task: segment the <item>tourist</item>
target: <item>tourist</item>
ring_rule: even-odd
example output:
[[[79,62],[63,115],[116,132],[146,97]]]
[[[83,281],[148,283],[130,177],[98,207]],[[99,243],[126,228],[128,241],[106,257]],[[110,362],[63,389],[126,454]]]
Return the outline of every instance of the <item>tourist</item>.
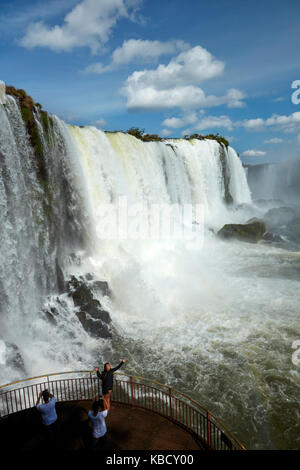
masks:
[[[92,442],[92,449],[103,448],[106,442],[106,437],[107,429],[105,419],[107,417],[109,408],[108,402],[104,399],[99,399],[101,400],[93,402],[92,409],[88,413],[88,417],[92,424],[93,431],[92,432],[93,441]]]
[[[102,381],[102,397],[107,401],[109,408],[110,406],[110,397],[112,393],[113,385],[113,373],[121,367],[126,361],[126,359],[122,359],[121,363],[117,366],[113,368],[110,367],[112,366],[108,362],[104,364],[104,369],[102,373],[100,373],[98,368],[95,367],[94,370],[96,371],[97,375]]]
[[[57,436],[57,415],[55,405],[56,401],[54,396],[46,389],[46,390],[40,392],[36,405],[37,410],[41,413],[43,428],[45,434],[45,438],[50,440],[54,440]],[[39,404],[42,397],[43,397],[44,404]]]

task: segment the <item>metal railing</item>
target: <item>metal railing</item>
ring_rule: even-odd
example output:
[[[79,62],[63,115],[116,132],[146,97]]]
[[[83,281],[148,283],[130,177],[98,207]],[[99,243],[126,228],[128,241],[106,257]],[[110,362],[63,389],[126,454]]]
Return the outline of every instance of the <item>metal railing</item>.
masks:
[[[130,405],[130,406],[149,410],[167,418],[184,428],[195,436],[207,449],[226,450],[245,450],[245,448],[231,432],[226,428],[224,424],[203,407],[186,395],[162,384],[139,377],[124,375],[116,372],[112,398],[113,402]],[[92,400],[101,394],[101,382],[92,371],[74,371],[58,373],[35,377],[0,386],[0,419],[35,406],[39,393],[46,388],[56,397],[57,402]]]

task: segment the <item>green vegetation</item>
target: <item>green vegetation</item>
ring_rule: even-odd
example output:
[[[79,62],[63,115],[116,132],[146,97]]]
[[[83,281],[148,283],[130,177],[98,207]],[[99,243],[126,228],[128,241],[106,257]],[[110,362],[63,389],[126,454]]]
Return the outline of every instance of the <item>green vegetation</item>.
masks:
[[[194,139],[201,140],[208,139],[215,140],[219,143],[225,145],[226,148],[228,148],[229,144],[228,140],[223,137],[218,133],[216,134],[201,135],[199,134],[186,135],[185,134],[184,139],[189,140]]]
[[[140,129],[135,127],[131,127],[127,132],[128,134],[132,135],[138,139],[144,141],[144,142],[159,141],[163,141],[163,138],[162,138],[156,134],[145,134],[145,129]]]
[[[50,143],[50,139],[51,133],[53,129],[53,120],[51,116],[45,111],[41,110],[40,113],[40,119],[43,126],[44,131],[48,142],[49,145]]]
[[[35,103],[31,96],[27,95],[23,89],[17,89],[12,86],[6,86],[6,93],[17,99],[19,105],[22,118],[26,126],[30,142],[31,145],[34,151],[34,165],[36,169],[40,184],[43,190],[44,197],[43,202],[44,213],[49,217],[52,215],[53,195],[53,190],[48,179],[43,142],[40,130],[35,118],[35,113],[39,116],[41,124],[48,142],[50,145],[50,137],[53,127],[53,119],[46,111],[42,110],[42,105],[39,103]]]
[[[132,127],[126,132],[131,135],[132,135],[138,139],[144,141],[144,142],[157,141],[163,141],[164,139],[156,134],[149,134],[145,133],[145,129],[141,129],[136,127]],[[195,133],[191,135],[186,135],[185,134],[184,139],[189,140],[195,139],[200,140],[209,139],[216,140],[219,144],[223,144],[227,149],[229,145],[229,144],[228,140],[223,137],[217,133],[218,134],[213,134],[203,135]]]
[[[44,154],[44,149],[41,135],[34,115],[34,111],[38,113],[40,117],[40,121],[43,127],[48,143],[50,143],[50,137],[53,126],[53,121],[46,111],[42,110],[42,105],[39,103],[35,103],[31,96],[27,95],[23,89],[17,89],[12,86],[6,86],[6,93],[16,98],[19,104],[22,117],[27,129],[30,141],[34,151],[35,157],[35,165],[39,174],[42,179],[46,179],[46,172]]]

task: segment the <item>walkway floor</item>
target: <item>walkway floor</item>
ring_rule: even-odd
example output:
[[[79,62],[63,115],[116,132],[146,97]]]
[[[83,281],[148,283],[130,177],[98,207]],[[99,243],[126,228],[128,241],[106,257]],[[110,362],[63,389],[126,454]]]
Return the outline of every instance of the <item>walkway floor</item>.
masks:
[[[108,451],[119,450],[204,450],[200,442],[196,441],[193,435],[171,421],[152,412],[140,409],[132,408],[130,406],[113,403],[110,413],[106,421],[108,430],[107,435],[107,441],[103,449]],[[54,437],[54,444],[56,448],[66,450],[83,450],[89,448],[91,439],[91,431],[87,417],[87,413],[91,406],[91,402],[80,402],[58,403],[56,407],[59,418],[57,432]],[[46,439],[43,433],[43,428],[40,423],[40,416],[36,409],[32,409],[8,417],[0,421],[0,437],[3,448],[34,449],[39,449],[45,446]]]

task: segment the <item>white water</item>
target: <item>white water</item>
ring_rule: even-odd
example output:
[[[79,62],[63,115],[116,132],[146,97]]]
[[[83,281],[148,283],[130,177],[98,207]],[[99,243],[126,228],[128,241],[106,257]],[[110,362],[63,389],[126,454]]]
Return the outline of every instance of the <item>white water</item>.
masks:
[[[210,229],[218,230],[225,222],[243,222],[253,215],[259,215],[259,210],[251,205],[251,197],[242,164],[231,147],[225,155],[230,174],[229,189],[235,204],[230,207],[224,204],[225,191],[218,145],[215,141],[194,141],[172,140],[165,142],[143,143],[131,136],[120,133],[105,133],[93,128],[80,128],[68,126],[56,118],[56,138],[62,140],[65,148],[62,157],[80,197],[71,206],[75,206],[81,200],[90,233],[88,244],[80,253],[82,264],[66,264],[65,271],[72,273],[93,273],[95,278],[107,280],[113,294],[112,299],[105,298],[101,300],[110,313],[116,332],[112,341],[91,339],[83,330],[74,312],[73,301],[62,295],[58,304],[54,289],[47,301],[60,312],[57,327],[47,324],[44,318],[36,314],[41,298],[33,293],[37,282],[31,281],[30,305],[14,306],[5,314],[14,330],[5,329],[5,338],[19,346],[29,375],[52,371],[91,367],[97,361],[117,361],[124,356],[128,358],[126,372],[146,376],[171,385],[193,396],[227,424],[249,448],[299,448],[299,408],[298,404],[299,370],[291,361],[293,340],[300,338],[298,314],[299,296],[300,263],[298,254],[262,244],[226,243],[216,238]],[[171,244],[154,240],[103,240],[96,236],[103,222],[99,214],[99,204],[117,203],[119,196],[127,196],[129,203],[201,204],[203,209],[204,233],[203,243],[200,250],[190,250],[183,239]],[[30,255],[25,251],[23,261],[14,270],[7,268],[12,284],[26,276],[23,270]],[[9,152],[14,139],[6,134],[3,141],[9,142]],[[24,232],[26,241],[31,228],[25,227]],[[22,214],[18,218],[29,223],[30,219]],[[21,197],[25,190],[16,182]],[[6,377],[11,378],[14,372],[5,370]],[[3,250],[1,259],[7,260],[7,252]],[[53,254],[49,253],[46,258],[53,263]],[[6,247],[11,243],[8,229]],[[237,204],[244,204],[244,208],[237,210]],[[13,231],[19,226],[13,222]]]
[[[193,395],[220,416],[249,446],[269,448],[296,445],[296,418],[290,416],[295,410],[299,371],[291,362],[292,342],[300,336],[298,316],[299,296],[299,257],[265,245],[251,245],[240,243],[227,244],[215,239],[211,232],[205,231],[203,248],[197,252],[189,251],[183,241],[171,248],[159,243],[139,240],[134,242],[99,242],[95,244],[92,258],[86,260],[86,270],[108,280],[114,294],[114,300],[107,305],[121,337],[112,345],[118,356],[129,355],[128,370],[169,383]],[[226,208],[223,201],[224,188],[217,143],[213,141],[170,141],[174,148],[161,143],[144,144],[130,136],[122,134],[107,134],[92,128],[71,128],[89,197],[92,216],[97,214],[97,204],[114,200],[123,193],[131,200],[158,202],[201,203],[204,208],[204,222],[207,227],[220,228],[224,223],[247,220],[251,197],[243,168],[233,149],[229,148],[227,160],[230,170],[230,191],[236,204],[246,204],[244,211]],[[284,279],[289,269],[296,274]],[[286,437],[282,435],[281,429],[290,429]],[[95,215],[94,224],[102,224]]]

